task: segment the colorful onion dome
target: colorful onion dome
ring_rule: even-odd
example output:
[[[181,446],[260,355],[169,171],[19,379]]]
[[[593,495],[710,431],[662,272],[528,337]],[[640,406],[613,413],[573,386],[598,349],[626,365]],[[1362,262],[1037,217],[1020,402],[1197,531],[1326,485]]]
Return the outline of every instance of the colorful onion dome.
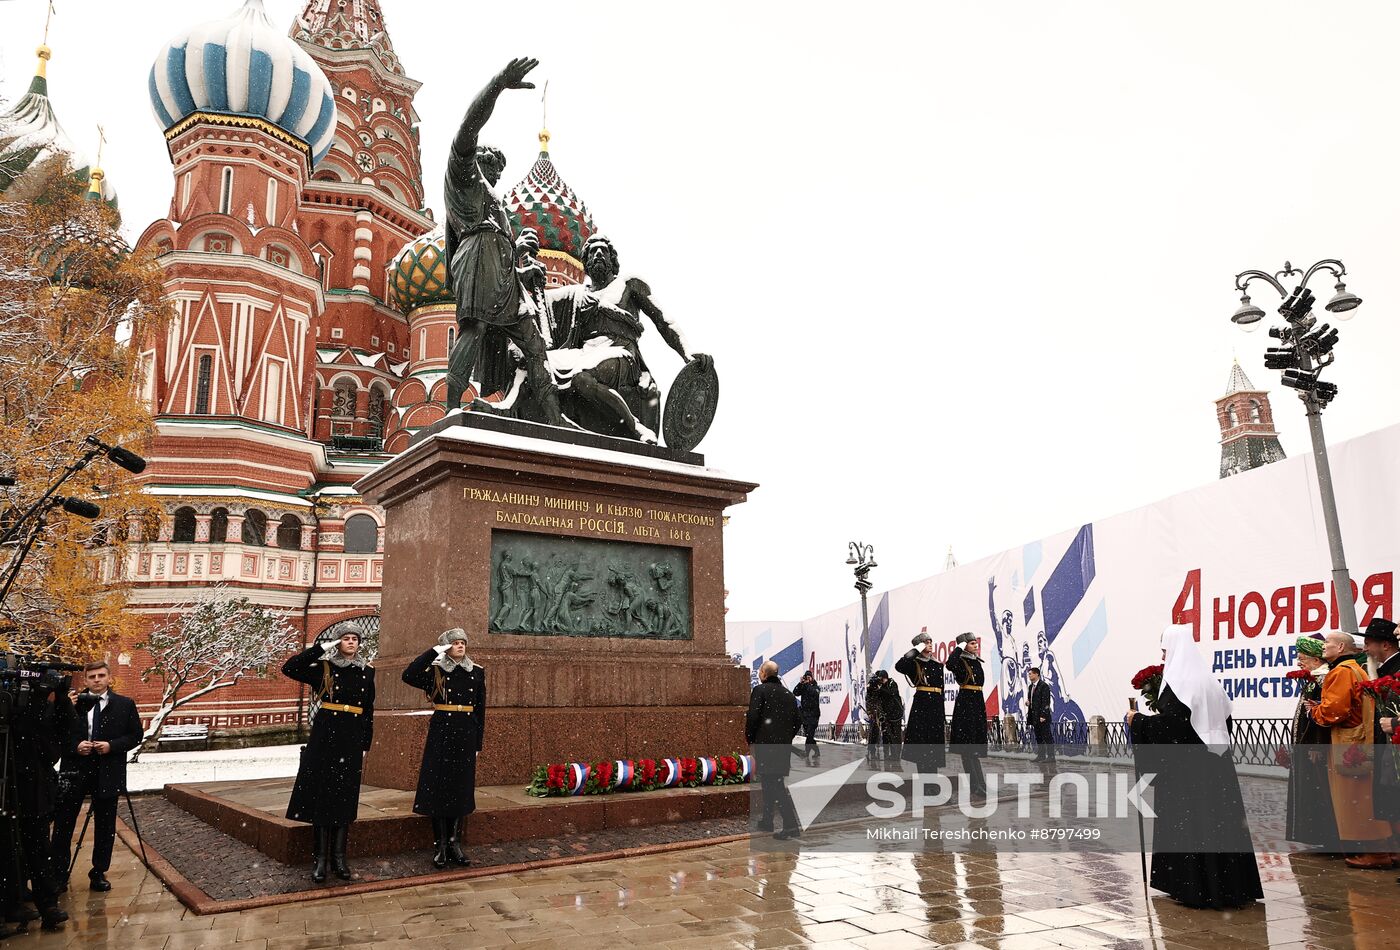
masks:
[[[189,118],[259,120],[309,148],[313,168],[330,149],[335,130],[336,107],[330,82],[307,51],[272,25],[260,0],[245,0],[243,6],[229,17],[198,26],[172,40],[159,53],[149,75],[149,95],[155,115],[168,137]]]
[[[525,228],[533,228],[539,236],[542,250],[566,253],[577,262],[582,262],[584,243],[596,230],[591,214],[576,193],[561,179],[548,154],[549,133],[546,129],[540,133],[541,152],[530,172],[505,198],[505,205],[517,233]]]
[[[432,304],[453,302],[455,297],[447,285],[447,265],[445,249],[445,226],[440,224],[431,231],[407,243],[389,264],[390,290],[393,304],[405,313]]]
[[[5,193],[26,171],[62,154],[72,166],[74,178],[85,186],[90,184],[91,161],[73,145],[60,125],[48,94],[46,64],[52,55],[49,47],[41,45],[37,50],[38,66],[27,92],[0,119],[0,194]],[[115,207],[117,203],[116,193],[110,182],[102,175],[100,196],[108,205]]]

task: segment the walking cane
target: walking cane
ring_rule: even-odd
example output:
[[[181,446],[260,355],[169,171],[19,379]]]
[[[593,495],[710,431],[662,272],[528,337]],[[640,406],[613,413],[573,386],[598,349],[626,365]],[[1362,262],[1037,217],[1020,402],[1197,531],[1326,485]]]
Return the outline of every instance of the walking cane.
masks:
[[[1145,842],[1145,825],[1141,807],[1136,807],[1140,846],[1141,870],[1145,901],[1149,900],[1148,872]],[[1133,757],[1135,780],[1135,784],[1141,782],[1141,773],[1134,749]],[[1137,712],[1137,700],[1134,696],[1129,698],[1129,709],[1133,712]],[[1128,742],[1132,746],[1130,720],[1125,723]]]

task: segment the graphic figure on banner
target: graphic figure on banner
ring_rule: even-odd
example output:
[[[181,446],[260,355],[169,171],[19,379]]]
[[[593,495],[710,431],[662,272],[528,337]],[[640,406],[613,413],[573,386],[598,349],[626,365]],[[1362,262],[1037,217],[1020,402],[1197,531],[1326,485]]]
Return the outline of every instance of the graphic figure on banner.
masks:
[[[1041,675],[1051,690],[1053,715],[1056,722],[1061,723],[1068,721],[1074,723],[1073,734],[1077,736],[1086,719],[1080,706],[1070,698],[1064,689],[1065,682],[1054,654],[1048,644],[1046,634],[1042,631],[1037,634],[1037,646]]]
[[[865,721],[865,700],[864,664],[859,654],[859,642],[852,646],[850,635],[850,623],[845,623],[845,637],[847,661],[846,666],[846,686],[851,705],[850,722],[854,727]]]
[[[1014,714],[1020,709],[1023,701],[1023,688],[1024,670],[1018,662],[1016,644],[1013,634],[1014,618],[1011,610],[1004,610],[998,615],[995,597],[996,581],[994,577],[988,577],[988,610],[999,661],[992,665],[1000,672],[1000,681],[994,686],[999,686],[1003,710]]]

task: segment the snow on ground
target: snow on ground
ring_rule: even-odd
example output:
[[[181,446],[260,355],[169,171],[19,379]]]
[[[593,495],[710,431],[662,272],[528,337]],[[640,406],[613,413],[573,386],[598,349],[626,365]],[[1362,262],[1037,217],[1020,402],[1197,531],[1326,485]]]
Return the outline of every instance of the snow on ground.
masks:
[[[185,752],[144,752],[137,761],[128,765],[128,790],[132,792],[162,789],[165,784],[287,777],[295,776],[299,763],[300,745],[282,745],[265,747]]]

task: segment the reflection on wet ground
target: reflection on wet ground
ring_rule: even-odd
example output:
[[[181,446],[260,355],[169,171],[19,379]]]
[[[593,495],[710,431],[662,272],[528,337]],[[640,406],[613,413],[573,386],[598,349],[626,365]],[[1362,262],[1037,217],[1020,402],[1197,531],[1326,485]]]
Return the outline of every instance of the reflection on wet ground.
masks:
[[[966,948],[1145,947],[1225,950],[1254,947],[1335,949],[1396,947],[1400,891],[1393,873],[1350,870],[1339,861],[1306,854],[1259,854],[1266,899],[1254,908],[1229,913],[1189,910],[1158,894],[1144,895],[1138,854],[936,853],[837,854],[754,851],[746,841],[691,850],[203,917],[190,914],[124,849],[118,849],[111,894],[91,895],[79,877],[67,900],[74,921],[61,933],[11,938],[3,947],[113,946],[173,950],[203,946],[263,950],[341,946],[517,948],[769,948],[799,946],[880,948],[954,946]]]

